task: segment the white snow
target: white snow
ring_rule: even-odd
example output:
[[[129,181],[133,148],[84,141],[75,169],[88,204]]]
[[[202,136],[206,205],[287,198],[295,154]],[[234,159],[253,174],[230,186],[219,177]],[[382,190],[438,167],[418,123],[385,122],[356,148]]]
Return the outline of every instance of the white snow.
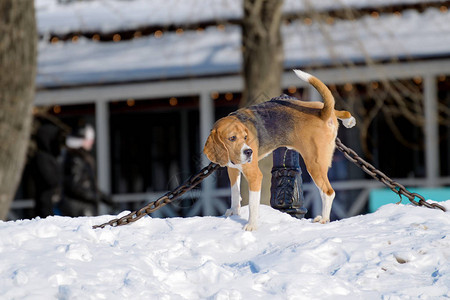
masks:
[[[242,231],[248,214],[247,206],[242,209],[242,216],[177,218],[161,219],[146,217],[131,225],[116,228],[92,229],[92,225],[107,221],[113,216],[74,218],[62,217],[4,222],[0,222],[0,299],[132,299],[293,299],[434,299],[450,297],[450,223],[449,212],[405,205],[388,204],[372,214],[358,216],[323,225],[295,219],[265,206],[260,206],[259,230],[252,232]],[[440,203],[450,210],[450,200]]]

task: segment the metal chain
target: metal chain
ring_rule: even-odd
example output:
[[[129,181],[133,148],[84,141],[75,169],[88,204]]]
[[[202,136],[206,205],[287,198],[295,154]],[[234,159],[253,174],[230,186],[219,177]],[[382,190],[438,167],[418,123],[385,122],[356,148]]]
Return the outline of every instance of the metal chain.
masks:
[[[424,197],[417,193],[412,193],[407,190],[404,186],[397,182],[389,178],[389,177],[369,163],[357,155],[355,151],[347,147],[343,144],[339,138],[336,138],[336,145],[338,149],[343,153],[348,160],[352,162],[359,167],[366,173],[387,186],[395,193],[399,195],[400,199],[402,195],[408,198],[410,202],[417,206],[424,206],[429,208],[440,209],[445,212],[446,210],[443,206],[436,203],[429,203],[425,201]],[[420,199],[417,201],[414,199],[416,198]]]
[[[138,210],[130,213],[120,218],[113,219],[103,224],[93,226],[94,229],[109,226],[115,227],[130,224],[172,202],[180,197],[187,192],[191,190],[220,167],[219,164],[211,163],[196,174],[192,176],[182,185],[178,187],[173,191],[167,193],[158,199],[149,203],[149,204]],[[429,203],[425,201],[424,197],[417,193],[411,193],[401,184],[389,178],[389,177],[369,163],[358,156],[356,152],[343,144],[339,138],[336,138],[336,143],[337,149],[341,151],[347,159],[359,167],[365,172],[377,180],[389,187],[392,191],[400,196],[406,196],[410,202],[417,206],[424,206],[429,208],[440,209],[445,212],[446,210],[444,207],[436,203]],[[414,199],[416,198],[420,199],[417,201]]]
[[[174,190],[167,193],[158,199],[149,203],[149,204],[138,210],[130,213],[120,218],[113,219],[103,224],[93,226],[94,229],[99,228],[103,228],[108,225],[114,227],[125,225],[129,224],[136,221],[145,216],[159,209],[177,199],[187,192],[191,190],[220,167],[219,164],[211,163],[205,167],[196,174],[192,176],[182,185],[181,185]]]

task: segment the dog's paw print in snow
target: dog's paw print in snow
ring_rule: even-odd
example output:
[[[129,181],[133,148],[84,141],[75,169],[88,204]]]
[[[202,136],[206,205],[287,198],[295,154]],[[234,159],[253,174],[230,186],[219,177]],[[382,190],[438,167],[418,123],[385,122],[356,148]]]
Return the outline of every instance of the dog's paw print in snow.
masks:
[[[71,244],[66,247],[66,257],[73,260],[77,260],[85,262],[90,262],[92,259],[92,255],[89,250],[87,246],[84,244]]]
[[[40,238],[48,238],[55,237],[61,232],[61,228],[58,226],[49,222],[44,221],[36,224],[36,226],[34,226],[33,230],[36,236]]]
[[[74,269],[70,268],[66,268],[64,269],[59,271],[49,277],[48,281],[50,285],[55,286],[70,285],[74,283],[77,278],[78,274],[77,273]]]
[[[213,299],[222,300],[235,299],[237,300],[244,299],[244,298],[241,293],[237,290],[233,289],[228,289],[224,288],[219,291],[212,297]]]
[[[14,284],[18,286],[22,286],[28,283],[29,279],[29,278],[25,271],[19,269],[14,272],[11,278],[13,279]]]

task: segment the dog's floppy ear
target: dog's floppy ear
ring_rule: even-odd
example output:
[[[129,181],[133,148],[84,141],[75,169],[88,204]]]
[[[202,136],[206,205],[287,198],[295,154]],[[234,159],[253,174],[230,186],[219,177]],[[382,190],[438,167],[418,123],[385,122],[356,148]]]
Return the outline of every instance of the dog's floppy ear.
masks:
[[[228,151],[223,142],[218,135],[216,129],[213,129],[210,134],[205,144],[203,151],[209,160],[220,165],[220,166],[224,166],[228,163],[229,157]]]

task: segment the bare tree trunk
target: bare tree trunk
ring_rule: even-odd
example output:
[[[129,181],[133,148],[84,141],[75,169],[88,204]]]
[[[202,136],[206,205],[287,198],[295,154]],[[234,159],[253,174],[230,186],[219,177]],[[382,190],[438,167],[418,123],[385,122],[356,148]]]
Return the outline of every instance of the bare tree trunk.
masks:
[[[35,87],[37,40],[34,6],[34,0],[0,0],[0,7],[0,219],[5,219],[8,212],[19,182],[25,161],[27,147],[29,139],[32,116],[31,112],[33,103]]]
[[[282,40],[280,28],[282,16],[282,7],[283,1],[275,0],[244,0],[244,14],[242,35],[243,53],[243,70],[245,83],[241,106],[247,106],[253,104],[262,102],[279,95],[281,91],[281,77],[283,69],[283,62],[284,56]]]
[[[280,28],[281,26],[283,0],[244,0],[244,15],[242,31],[244,91],[240,105],[242,107],[263,102],[280,95],[281,90],[281,77],[283,70],[283,65],[284,55]],[[270,205],[270,187],[272,163],[272,154],[259,162],[259,165],[264,176],[261,194],[261,203]],[[246,193],[247,189],[245,182],[242,187],[244,203],[248,200]]]

